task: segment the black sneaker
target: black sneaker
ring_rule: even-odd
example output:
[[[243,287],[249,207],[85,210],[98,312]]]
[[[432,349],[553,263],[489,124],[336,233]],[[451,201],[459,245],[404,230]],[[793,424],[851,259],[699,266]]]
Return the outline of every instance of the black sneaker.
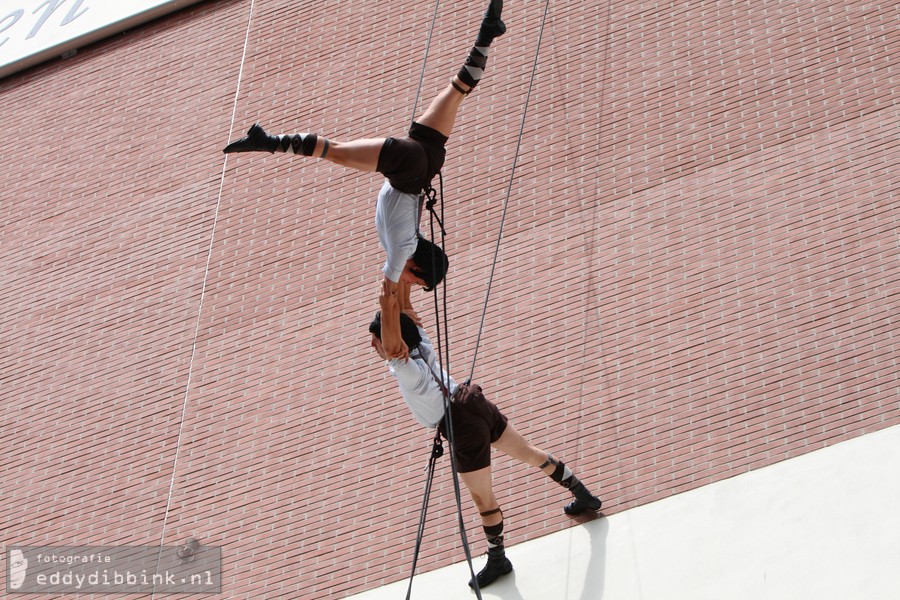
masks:
[[[254,124],[247,132],[247,136],[236,141],[226,146],[223,151],[225,153],[266,151],[274,154],[277,147],[277,139],[267,134],[263,127],[258,124]]]
[[[477,581],[479,589],[486,587],[492,583],[500,577],[509,573],[513,570],[513,566],[506,556],[503,555],[498,557],[489,556],[486,565],[475,577]],[[475,587],[475,580],[469,580],[469,586],[474,589]]]
[[[564,507],[564,512],[569,515],[574,516],[580,514],[586,510],[599,510],[602,505],[601,499],[589,494],[588,495],[575,499]]]
[[[500,20],[502,12],[503,6],[503,0],[492,0],[486,10],[484,14],[484,19]]]

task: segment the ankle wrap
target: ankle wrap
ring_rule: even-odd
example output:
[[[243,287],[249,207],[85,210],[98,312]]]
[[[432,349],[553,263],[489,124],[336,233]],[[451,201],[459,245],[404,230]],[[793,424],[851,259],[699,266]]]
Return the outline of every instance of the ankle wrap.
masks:
[[[547,453],[547,460],[538,467],[538,468],[542,470],[551,464],[555,465],[558,464],[557,462],[552,455],[553,454]]]
[[[490,526],[482,526],[486,536],[489,548],[502,548],[504,540],[503,535],[503,523],[502,520],[499,524]]]
[[[578,481],[573,475],[572,471],[561,461],[556,463],[556,467],[554,471],[549,477],[564,487],[568,488]]]
[[[471,88],[475,86],[479,82],[483,75],[486,64],[489,51],[488,47],[474,46],[471,50],[463,66],[457,75],[461,81]]]
[[[318,137],[316,133],[302,133],[304,134],[282,135],[276,136],[278,141],[277,150],[285,153],[290,152],[294,154],[301,154],[305,156],[310,156],[314,153],[316,144]]]
[[[453,79],[450,83],[455,90],[464,95],[468,95],[471,91],[471,87],[469,90],[465,90],[456,83],[455,79]]]

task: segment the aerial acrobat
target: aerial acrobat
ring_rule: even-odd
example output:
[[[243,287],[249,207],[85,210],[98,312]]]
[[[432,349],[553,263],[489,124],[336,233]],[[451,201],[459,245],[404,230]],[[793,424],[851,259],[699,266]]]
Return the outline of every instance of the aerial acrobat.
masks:
[[[513,429],[499,409],[485,398],[479,385],[458,384],[442,372],[429,339],[410,305],[410,285],[422,285],[428,292],[444,279],[449,262],[442,248],[418,234],[421,195],[444,164],[446,144],[453,129],[459,106],[482,78],[492,41],[507,31],[501,17],[503,0],[491,0],[484,14],[475,43],[460,71],[412,124],[406,137],[361,139],[342,143],[313,133],[270,135],[258,123],[252,126],[245,137],[226,146],[223,152],[277,151],[318,158],[361,171],[382,173],[387,180],[380,190],[376,206],[376,230],[386,254],[379,302],[381,309],[370,326],[371,346],[388,364],[415,419],[426,426],[436,427],[447,437],[442,387],[435,373],[444,374],[456,407],[450,414],[455,440],[451,440],[451,449],[460,466],[459,472],[479,511],[488,545],[488,561],[469,586],[482,588],[513,570],[504,550],[502,513],[492,490],[490,460],[491,446],[539,469],[572,493],[575,499],[564,507],[570,516],[601,508],[601,500],[590,492],[563,462],[533,445]]]
[[[251,126],[246,136],[224,147],[224,153],[263,151],[272,153],[276,151],[320,158],[360,171],[381,173],[387,178],[379,193],[376,205],[376,230],[387,256],[382,271],[388,293],[396,294],[398,281],[423,286],[428,292],[443,280],[450,262],[442,248],[418,234],[421,201],[420,196],[443,166],[446,153],[445,147],[453,128],[460,105],[482,78],[492,41],[505,33],[506,27],[501,18],[502,0],[491,0],[482,20],[474,45],[459,72],[431,103],[426,111],[412,123],[407,136],[363,139],[342,142],[311,133],[269,135],[258,123]],[[398,339],[385,347],[386,354],[393,358],[407,358],[408,350],[402,340]]]
[[[486,399],[480,386],[466,382],[457,384],[436,360],[435,351],[410,302],[408,283],[400,281],[397,295],[388,293],[385,287],[380,297],[381,310],[370,324],[371,346],[380,357],[385,359],[414,418],[426,427],[437,428],[447,438],[448,425],[444,407],[444,393],[450,394],[453,402],[449,415],[452,434],[451,449],[458,465],[458,471],[479,512],[488,546],[488,557],[485,566],[475,577],[479,590],[512,571],[512,564],[505,555],[503,513],[493,491],[491,464],[492,447],[522,462],[537,468],[571,493],[575,498],[564,507],[564,512],[572,516],[602,508],[602,501],[592,494],[565,463],[530,443],[517,431],[494,403]],[[410,352],[409,360],[388,358],[383,345],[396,337],[402,337]],[[469,585],[474,588],[476,582],[470,581]],[[400,327],[390,326],[396,322]]]

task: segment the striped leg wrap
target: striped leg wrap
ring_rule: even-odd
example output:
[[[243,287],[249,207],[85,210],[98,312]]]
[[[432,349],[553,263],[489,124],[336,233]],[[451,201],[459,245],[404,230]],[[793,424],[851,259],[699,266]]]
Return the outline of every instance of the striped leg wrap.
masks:
[[[301,154],[305,156],[311,156],[313,155],[318,137],[316,133],[300,133],[302,134],[279,135],[275,136],[277,139],[277,145],[276,150],[285,153]]]

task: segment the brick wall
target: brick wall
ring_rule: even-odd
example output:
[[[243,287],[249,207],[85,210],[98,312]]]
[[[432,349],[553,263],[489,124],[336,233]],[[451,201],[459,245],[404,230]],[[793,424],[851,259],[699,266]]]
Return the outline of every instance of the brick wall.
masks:
[[[257,119],[273,132],[317,131],[339,140],[400,134],[459,67],[476,31],[482,3],[440,4],[418,104],[416,98],[434,4],[225,1],[205,3],[1,81],[3,140],[0,144],[0,402],[3,543],[41,545],[175,544],[192,535],[223,549],[227,598],[338,598],[408,576],[430,435],[414,423],[367,342],[383,258],[371,222],[379,175],[347,172],[328,163],[280,155],[222,155],[219,149]],[[900,8],[888,1],[551,3],[542,29],[544,4],[506,3],[507,35],[496,42],[484,82],[465,103],[450,143],[444,175],[452,371],[469,375],[504,206],[503,234],[474,373],[522,433],[565,460],[604,496],[607,515],[899,423],[895,317],[898,307],[897,167],[900,157],[896,87]],[[496,456],[495,480],[512,544],[571,526],[560,489],[529,468]],[[461,559],[447,461],[437,478],[420,566],[426,570]],[[474,553],[484,550],[476,513],[464,499],[465,519]],[[435,321],[428,295],[415,300],[429,324]]]

